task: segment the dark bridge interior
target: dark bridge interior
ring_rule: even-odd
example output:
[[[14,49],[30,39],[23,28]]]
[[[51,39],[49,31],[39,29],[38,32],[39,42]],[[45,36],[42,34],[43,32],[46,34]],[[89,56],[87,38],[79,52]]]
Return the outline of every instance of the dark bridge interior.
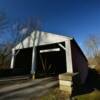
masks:
[[[36,78],[48,77],[49,76],[57,75],[61,73],[65,73],[66,71],[66,63],[65,50],[61,47],[57,44],[59,43],[54,43],[54,44],[45,45],[37,46],[36,49],[36,70],[35,68],[36,74]],[[14,60],[14,64],[13,69],[3,70],[0,71],[0,77],[6,77],[11,76],[22,75],[31,74],[32,60],[32,50],[34,49],[30,48],[23,48],[25,49],[16,50],[15,53],[16,54]],[[64,46],[66,45],[64,44],[66,43],[62,42],[60,44]],[[42,53],[41,51],[42,49]]]
[[[29,75],[31,71],[32,57],[32,48],[27,48],[25,49],[16,50],[15,52],[16,54],[14,60],[14,68],[12,69],[4,69],[0,70],[0,78],[6,77],[17,76],[25,75]]]
[[[30,74],[32,63],[32,48],[27,48],[18,50],[15,51],[16,53],[14,61],[14,69],[16,69],[16,72],[22,74],[20,73],[25,74]]]
[[[63,73],[66,72],[66,61],[65,54],[65,50],[62,49],[58,44],[59,43],[54,43],[56,44],[52,44],[39,46],[36,47],[37,54],[36,58],[37,56],[36,61],[36,77],[40,78],[41,77],[45,77],[49,76],[58,75],[59,73]],[[64,42],[61,42],[62,45],[65,46]],[[58,51],[56,50],[53,49],[58,49]],[[55,51],[52,51],[53,50]]]

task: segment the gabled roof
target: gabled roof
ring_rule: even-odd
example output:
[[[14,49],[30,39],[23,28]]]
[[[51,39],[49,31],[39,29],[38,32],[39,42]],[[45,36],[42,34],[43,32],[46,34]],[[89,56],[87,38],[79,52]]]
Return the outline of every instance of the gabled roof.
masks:
[[[59,35],[51,33],[38,31],[33,31],[30,36],[26,37],[23,41],[16,45],[13,49],[18,49],[32,47],[34,44],[35,46],[40,45],[49,44],[58,42],[62,42],[68,40],[72,40],[73,38],[66,36]]]

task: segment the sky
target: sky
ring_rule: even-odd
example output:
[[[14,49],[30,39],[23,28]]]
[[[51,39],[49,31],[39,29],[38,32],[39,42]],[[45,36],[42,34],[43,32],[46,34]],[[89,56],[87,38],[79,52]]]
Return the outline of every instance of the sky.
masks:
[[[83,44],[85,40],[90,34],[94,34],[98,36],[100,36],[100,0],[0,0],[0,9],[1,11],[5,11],[8,17],[11,22],[15,22],[17,20],[25,20],[30,17],[35,17],[39,19],[41,23],[43,31],[50,32],[63,35],[70,36],[74,37],[80,46],[82,48],[83,48]]]

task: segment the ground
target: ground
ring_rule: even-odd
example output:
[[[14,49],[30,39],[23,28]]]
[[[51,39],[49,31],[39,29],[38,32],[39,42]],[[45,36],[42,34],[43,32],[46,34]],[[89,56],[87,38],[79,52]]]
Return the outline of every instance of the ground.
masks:
[[[48,92],[50,93],[48,93],[44,96],[41,97],[40,100],[68,100],[66,99],[70,97],[69,96],[68,93],[67,93],[63,91],[61,91],[57,88],[55,89],[54,89],[50,91]],[[73,97],[73,100],[100,100],[100,91],[97,90],[93,91],[93,92],[81,95],[80,95]],[[31,99],[34,100],[34,99],[35,98]]]
[[[19,80],[15,81],[14,79],[14,81],[8,80],[10,81],[6,81],[0,80],[1,81],[0,84],[1,84],[0,91],[0,100],[33,100],[31,99],[35,100],[33,99],[37,100],[41,100],[39,98],[49,92],[50,90],[56,88],[54,87],[58,87],[58,83],[59,83],[58,79],[55,77],[50,77],[46,78],[32,80],[31,79],[29,80],[23,80],[22,82],[22,79],[19,83]]]
[[[27,80],[9,81],[7,81],[7,80],[3,82],[4,81],[0,80],[0,100],[71,100],[68,98],[70,98],[69,94],[66,92],[59,90],[58,84],[59,85],[58,77],[47,77],[49,78],[44,78],[32,80],[28,78]],[[94,69],[90,70],[89,68],[89,74],[87,78],[86,83],[80,88],[75,89],[77,88],[74,89],[77,91],[73,91],[74,95],[72,100],[100,100],[100,74],[95,71]],[[15,80],[15,77],[14,78]]]
[[[69,98],[69,94],[66,92],[59,90],[59,88],[58,87],[54,87],[56,88],[48,89],[45,91],[44,90],[45,93],[39,97],[34,97],[34,91],[32,95],[31,93],[31,96],[27,97],[27,100],[68,100],[66,99],[70,100],[67,98]],[[100,90],[95,90],[89,93],[84,94],[76,96],[75,95],[73,100],[100,100]],[[14,85],[13,82],[10,82],[10,83],[6,85],[6,83],[4,84],[0,84],[1,89],[2,88],[6,86],[5,85],[7,86],[12,85]],[[18,83],[22,84],[27,82],[27,80],[22,81],[16,82],[16,84],[20,84]],[[21,90],[18,92],[22,91],[23,93],[23,90],[26,91],[27,90],[24,90],[25,89]],[[33,90],[32,91],[35,89],[33,84]],[[11,99],[12,98],[8,99],[11,100]],[[3,98],[2,100],[4,100]]]
[[[93,91],[93,92],[82,95],[74,97],[78,100],[100,100],[100,91],[97,90]]]
[[[69,94],[66,92],[59,90],[59,88],[55,88],[55,89],[50,90],[48,93],[43,96],[42,95],[40,99],[43,100],[65,100],[69,98]],[[33,98],[33,100],[34,100],[34,99]]]

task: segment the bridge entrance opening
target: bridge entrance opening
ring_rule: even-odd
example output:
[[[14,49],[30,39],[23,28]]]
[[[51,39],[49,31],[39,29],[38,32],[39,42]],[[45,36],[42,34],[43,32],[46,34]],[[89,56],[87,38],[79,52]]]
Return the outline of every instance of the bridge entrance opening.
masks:
[[[23,49],[19,49],[15,51],[14,65],[14,68],[17,74],[23,74],[21,75],[26,74],[30,74],[31,70],[32,62],[32,52],[33,48],[25,48]]]
[[[65,47],[65,43],[63,42],[59,43],[56,43],[47,45],[37,46],[36,49],[37,52],[36,56],[37,54],[36,59],[36,75],[34,75],[38,78],[43,77],[53,76],[57,75],[61,73],[65,73],[66,71],[66,63],[65,50],[61,47],[58,45],[60,44],[64,47]]]

